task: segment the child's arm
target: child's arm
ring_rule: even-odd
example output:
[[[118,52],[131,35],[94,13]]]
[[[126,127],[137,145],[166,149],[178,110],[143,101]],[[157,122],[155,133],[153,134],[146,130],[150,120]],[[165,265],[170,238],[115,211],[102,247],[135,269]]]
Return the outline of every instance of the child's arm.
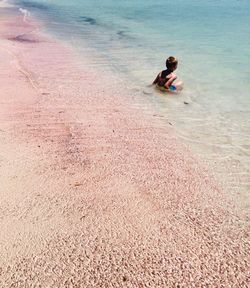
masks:
[[[154,85],[158,83],[159,79],[160,72],[155,79],[152,84]]]
[[[176,75],[172,73],[171,76],[167,81],[164,86],[168,89],[169,89],[169,88],[172,84],[177,78],[177,76]]]

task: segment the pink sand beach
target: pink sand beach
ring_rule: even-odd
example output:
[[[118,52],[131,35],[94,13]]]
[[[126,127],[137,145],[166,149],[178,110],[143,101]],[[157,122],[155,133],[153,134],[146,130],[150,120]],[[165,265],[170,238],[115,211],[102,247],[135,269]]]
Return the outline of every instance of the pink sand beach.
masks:
[[[134,99],[126,90],[113,86],[118,80],[115,75],[100,75],[92,68],[79,64],[76,55],[72,50],[50,36],[42,34],[38,29],[42,23],[24,19],[22,14],[14,13],[11,8],[1,8],[0,13],[0,63],[1,67],[0,86],[0,226],[0,287],[161,287],[249,287],[249,227],[236,205],[228,200],[225,192],[211,175],[210,170],[175,136],[174,127],[168,124],[141,98]]]

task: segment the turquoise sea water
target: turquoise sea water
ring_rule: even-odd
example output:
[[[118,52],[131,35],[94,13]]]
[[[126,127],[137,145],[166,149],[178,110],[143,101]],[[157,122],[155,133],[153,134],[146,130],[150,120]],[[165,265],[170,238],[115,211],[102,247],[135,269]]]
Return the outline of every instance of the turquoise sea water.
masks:
[[[46,24],[45,29],[75,47],[78,52],[85,54],[89,46],[89,52],[99,56],[93,59],[92,65],[101,71],[106,67],[119,74],[131,91],[148,91],[147,85],[151,83],[158,72],[164,68],[165,58],[172,54],[179,58],[179,67],[176,73],[184,82],[185,87],[181,94],[176,96],[164,95],[153,90],[149,91],[152,97],[152,104],[175,125],[177,133],[201,155],[208,161],[217,163],[220,171],[228,171],[231,165],[237,165],[236,173],[249,174],[250,162],[250,65],[250,0],[244,0],[174,0],[136,0],[117,1],[111,0],[70,0],[38,0],[30,1],[14,1],[18,7],[26,8],[34,15],[44,20]],[[241,184],[234,185],[249,188],[249,182],[244,180]]]

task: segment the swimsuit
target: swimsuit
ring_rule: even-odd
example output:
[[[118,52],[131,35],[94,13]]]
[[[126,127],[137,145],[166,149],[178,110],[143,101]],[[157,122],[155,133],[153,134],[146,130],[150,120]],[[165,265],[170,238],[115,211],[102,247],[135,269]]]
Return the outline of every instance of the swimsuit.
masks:
[[[170,70],[166,69],[167,70],[164,70],[160,73],[159,78],[157,84],[160,87],[166,88],[165,86],[166,82],[170,79],[166,77],[171,74],[174,71]]]

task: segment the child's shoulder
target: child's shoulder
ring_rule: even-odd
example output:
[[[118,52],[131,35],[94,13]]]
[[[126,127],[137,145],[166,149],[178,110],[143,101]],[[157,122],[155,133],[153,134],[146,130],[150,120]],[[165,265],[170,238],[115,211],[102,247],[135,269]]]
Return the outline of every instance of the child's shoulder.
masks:
[[[162,78],[166,78],[167,76],[171,74],[171,71],[167,69],[163,70],[160,72],[160,74]]]

